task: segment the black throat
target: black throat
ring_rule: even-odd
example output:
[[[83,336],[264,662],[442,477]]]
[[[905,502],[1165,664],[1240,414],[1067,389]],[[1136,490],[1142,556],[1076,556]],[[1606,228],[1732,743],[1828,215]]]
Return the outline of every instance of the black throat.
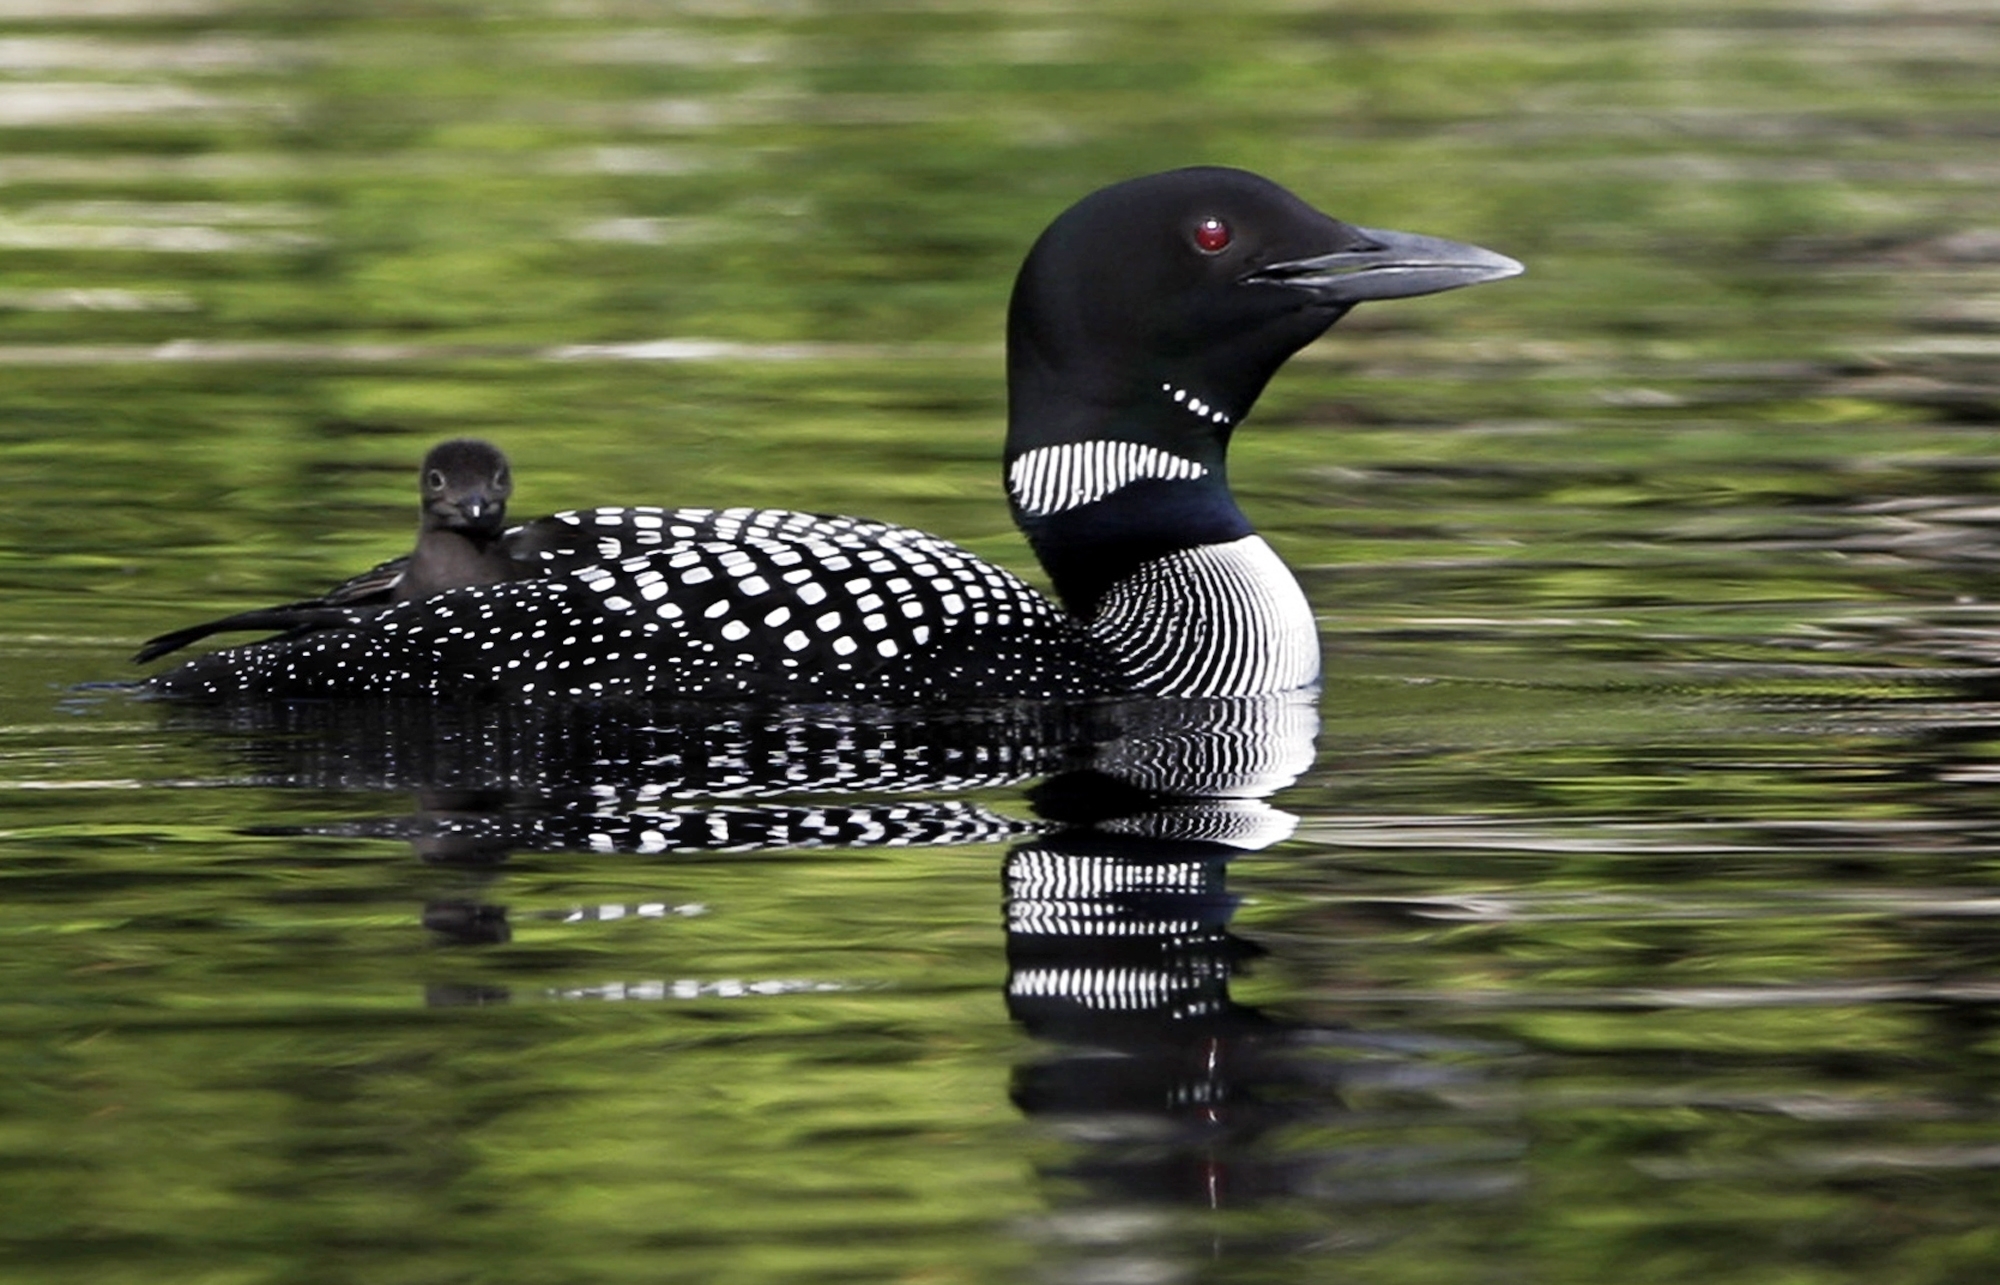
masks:
[[[1067,609],[1083,619],[1092,618],[1104,594],[1143,564],[1192,547],[1236,540],[1252,533],[1252,527],[1235,504],[1219,472],[1197,479],[1144,478],[1127,484],[1102,499],[1052,513],[1038,514],[1024,511],[1017,497],[1013,513]]]

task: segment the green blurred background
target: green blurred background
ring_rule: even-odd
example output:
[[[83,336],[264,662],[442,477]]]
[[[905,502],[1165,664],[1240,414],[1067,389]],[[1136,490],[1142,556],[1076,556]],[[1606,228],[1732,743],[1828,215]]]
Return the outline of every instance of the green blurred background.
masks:
[[[15,1281],[857,1281],[1966,1282],[1994,1270],[1993,780],[2000,779],[1986,672],[2000,386],[2000,13],[1989,4],[1779,2],[1027,3],[567,0],[16,0],[0,5],[0,880],[0,1243]],[[778,505],[909,521],[1033,574],[998,490],[1002,311],[1019,256],[1055,212],[1106,181],[1193,162],[1257,169],[1342,218],[1489,244],[1530,264],[1518,282],[1356,313],[1278,377],[1231,459],[1243,505],[1309,584],[1329,650],[1320,765],[1278,803],[1302,818],[1296,838],[1232,868],[1242,932],[1270,954],[1236,996],[1355,1042],[1329,1044],[1342,1088],[1259,1151],[1336,1159],[1312,1185],[1215,1211],[1091,1195],[1092,1128],[1023,1119],[1008,1083],[1042,1052],[1005,1014],[997,848],[788,852],[649,861],[573,852],[518,859],[490,889],[520,925],[507,945],[446,951],[415,920],[451,880],[388,839],[275,837],[268,828],[393,816],[408,801],[372,790],[295,789],[114,691],[137,640],[188,620],[312,591],[407,546],[414,464],[437,437],[489,435],[516,459],[518,514],[614,502]],[[578,904],[666,901],[701,913],[593,927],[562,920]],[[593,1003],[615,982],[690,981],[685,1002]],[[479,1009],[427,1007],[440,985],[512,999]],[[977,799],[1024,817],[1017,788]]]

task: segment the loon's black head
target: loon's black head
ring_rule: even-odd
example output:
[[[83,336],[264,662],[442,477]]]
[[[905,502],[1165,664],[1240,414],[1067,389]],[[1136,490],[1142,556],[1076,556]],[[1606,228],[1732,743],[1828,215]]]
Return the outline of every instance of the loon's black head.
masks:
[[[1009,495],[1017,518],[1070,609],[1086,615],[1104,591],[1141,563],[1176,550],[1242,538],[1251,530],[1227,489],[1225,455],[1231,433],[1281,364],[1360,302],[1420,295],[1514,276],[1520,263],[1477,247],[1423,236],[1357,227],[1323,214],[1269,180],[1238,170],[1202,166],[1133,179],[1090,194],[1058,217],[1035,243],[1015,283],[1008,323],[1009,427],[1006,460]]]
[[[506,507],[512,487],[508,458],[496,447],[482,439],[462,438],[440,443],[428,452],[419,471],[423,530],[451,530],[485,537],[498,533],[504,524]]]
[[[1149,441],[1173,450],[1163,433],[1219,463],[1221,446],[1282,363],[1360,302],[1426,294],[1508,277],[1523,271],[1519,262],[1480,248],[1428,237],[1352,226],[1323,214],[1273,182],[1240,170],[1201,166],[1137,178],[1098,190],[1059,215],[1034,245],[1016,281],[1009,315],[1010,457],[1036,447],[1103,438]]]

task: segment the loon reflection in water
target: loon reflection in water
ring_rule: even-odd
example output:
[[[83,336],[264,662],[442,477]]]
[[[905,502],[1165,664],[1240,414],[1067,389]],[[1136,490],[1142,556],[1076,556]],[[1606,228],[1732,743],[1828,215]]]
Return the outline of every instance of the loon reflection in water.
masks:
[[[956,800],[921,797],[1008,786],[1043,777],[1031,794],[1039,811],[1061,823],[1129,827],[1160,815],[1224,841],[1261,831],[1265,797],[1291,783],[1311,763],[1317,699],[1308,691],[1216,700],[1131,699],[1086,703],[1028,702],[980,705],[949,711],[834,706],[790,707],[625,703],[439,707],[420,701],[312,702],[180,707],[170,711],[170,726],[219,737],[253,782],[290,788],[411,791],[436,799],[500,801],[485,810],[460,807],[346,831],[471,849],[648,853],[881,843],[993,842],[1022,828]],[[794,800],[815,796],[830,802],[803,807]]]
[[[1064,1191],[1052,1219],[1140,1199],[1237,1210],[1281,1198],[1458,1202],[1487,1199],[1518,1184],[1510,1136],[1475,1149],[1384,1156],[1275,1142],[1302,1127],[1340,1128],[1356,1093],[1392,1074],[1414,1093],[1485,1092],[1500,1051],[1413,1033],[1301,1024],[1235,1002],[1230,982],[1261,950],[1230,930],[1239,902],[1226,886],[1230,860],[1286,839],[1297,819],[1267,801],[1312,764],[1319,711],[1312,695],[977,707],[919,717],[895,710],[531,706],[446,712],[424,703],[185,708],[173,713],[184,730],[207,729],[262,785],[417,792],[424,803],[417,815],[287,832],[403,838],[455,886],[423,906],[423,924],[439,942],[473,949],[509,940],[513,928],[501,896],[509,851],[623,852],[647,861],[682,852],[1008,842],[1003,871],[1007,1013],[1036,1043],[1014,1070],[1011,1095],[1020,1111],[1084,1138],[1050,1169]],[[539,995],[546,1001],[673,1001],[840,988],[838,978],[716,981],[635,977]],[[659,919],[661,932],[699,906],[660,901],[550,913],[584,934],[598,918]],[[1036,816],[1018,820],[951,794],[1037,778],[1027,794]],[[504,986],[435,986],[432,1005],[505,1003],[516,997]],[[1146,1257],[1174,1251],[1151,1234],[1094,1242],[1093,1252]]]

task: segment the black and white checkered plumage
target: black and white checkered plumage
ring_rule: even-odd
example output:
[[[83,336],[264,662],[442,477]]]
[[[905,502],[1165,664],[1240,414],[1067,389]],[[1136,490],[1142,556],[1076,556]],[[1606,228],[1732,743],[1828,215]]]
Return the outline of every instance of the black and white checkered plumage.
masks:
[[[603,698],[652,695],[850,699],[928,698],[956,693],[1051,698],[1102,684],[1111,677],[1087,636],[1067,614],[1018,578],[945,540],[892,524],[779,510],[616,507],[558,514],[512,533],[518,556],[545,569],[540,577],[403,604],[352,626],[205,657],[157,680],[170,692],[214,696],[257,690],[322,694]]]

